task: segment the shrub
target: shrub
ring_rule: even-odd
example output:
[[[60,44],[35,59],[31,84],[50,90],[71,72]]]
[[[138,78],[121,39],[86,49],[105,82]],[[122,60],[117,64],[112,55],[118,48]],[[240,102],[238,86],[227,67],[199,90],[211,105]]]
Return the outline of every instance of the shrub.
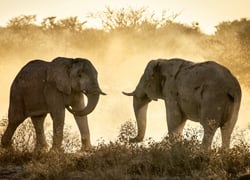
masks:
[[[21,169],[18,173],[12,169],[12,176],[15,172],[18,178],[33,179],[72,179],[76,178],[97,179],[158,179],[162,178],[191,179],[235,179],[245,173],[249,173],[250,167],[250,145],[246,142],[242,141],[234,145],[231,149],[227,150],[216,148],[207,152],[199,148],[200,140],[198,140],[196,135],[192,135],[187,131],[186,137],[189,137],[175,143],[170,143],[167,136],[162,142],[156,142],[151,138],[139,144],[132,144],[128,143],[128,138],[135,135],[135,127],[133,122],[128,121],[121,125],[120,132],[116,141],[106,143],[101,140],[98,145],[88,152],[75,152],[79,147],[79,142],[76,138],[67,139],[71,137],[68,134],[65,142],[66,148],[70,153],[57,152],[37,153],[29,152],[31,143],[26,141],[33,138],[23,138],[23,136],[28,137],[33,136],[29,120],[20,127],[15,139],[20,142],[13,145],[16,146],[13,151],[8,151],[0,150],[0,167],[7,167],[12,164]],[[242,136],[242,132],[235,135]],[[69,133],[66,127],[66,134]]]

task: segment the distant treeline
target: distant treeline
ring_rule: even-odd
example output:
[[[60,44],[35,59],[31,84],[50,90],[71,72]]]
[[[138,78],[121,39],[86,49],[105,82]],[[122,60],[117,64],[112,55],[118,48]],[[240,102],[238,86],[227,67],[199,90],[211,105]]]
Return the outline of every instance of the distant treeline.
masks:
[[[86,17],[87,20],[83,22],[77,17],[71,17],[63,19],[57,19],[57,17],[48,17],[43,19],[41,23],[37,23],[36,15],[24,15],[12,18],[8,22],[5,27],[0,27],[0,53],[3,58],[10,60],[13,55],[19,53],[19,57],[35,57],[41,54],[52,53],[57,54],[61,52],[64,54],[79,54],[79,52],[91,55],[104,61],[109,61],[109,52],[115,53],[119,53],[119,62],[135,55],[153,52],[164,52],[164,55],[181,57],[188,54],[201,57],[204,59],[215,60],[229,67],[238,77],[243,85],[250,87],[250,20],[246,18],[237,20],[219,23],[216,27],[216,31],[214,35],[209,35],[205,34],[200,30],[198,22],[191,25],[182,24],[174,21],[178,14],[169,15],[164,10],[160,17],[144,8],[134,9],[129,8],[115,9],[106,8],[103,12],[91,13]],[[87,26],[90,19],[100,22],[102,28],[95,28]],[[113,46],[110,45],[115,42],[116,49],[112,52]],[[159,53],[159,56],[163,54]]]

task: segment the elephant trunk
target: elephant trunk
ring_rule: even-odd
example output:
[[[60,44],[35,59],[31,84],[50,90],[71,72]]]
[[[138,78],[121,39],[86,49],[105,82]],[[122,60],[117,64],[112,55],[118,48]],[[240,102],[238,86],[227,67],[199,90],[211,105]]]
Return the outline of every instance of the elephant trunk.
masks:
[[[75,115],[80,116],[85,116],[91,113],[95,108],[99,100],[100,93],[94,93],[90,94],[86,94],[86,95],[88,99],[88,103],[86,107],[81,111],[77,112],[75,112]]]
[[[85,116],[91,113],[95,108],[99,100],[100,93],[101,95],[105,95],[107,94],[103,93],[99,88],[98,91],[90,92],[91,93],[86,93],[86,95],[88,99],[88,103],[87,105],[83,110],[75,111],[68,106],[66,106],[67,110],[73,114],[77,116]]]
[[[130,138],[130,140],[129,140],[131,143],[136,142],[141,142],[143,139],[145,135],[146,127],[146,119],[148,104],[151,101],[147,98],[139,98],[135,96],[133,96],[133,103],[134,111],[137,123],[138,133],[136,137],[134,138]]]

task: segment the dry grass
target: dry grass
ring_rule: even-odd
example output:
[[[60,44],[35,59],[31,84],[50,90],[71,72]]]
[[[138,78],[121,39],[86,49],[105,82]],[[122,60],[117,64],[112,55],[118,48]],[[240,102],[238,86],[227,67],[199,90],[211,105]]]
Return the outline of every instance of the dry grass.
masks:
[[[171,145],[167,139],[161,142],[156,142],[151,139],[147,140],[146,143],[138,144],[128,144],[128,137],[135,135],[135,129],[134,124],[129,121],[122,125],[116,141],[107,143],[100,141],[98,145],[88,152],[60,153],[51,152],[45,153],[33,153],[32,148],[34,141],[34,131],[30,130],[30,123],[24,124],[15,135],[14,148],[12,151],[0,150],[0,167],[12,170],[11,177],[30,179],[75,179],[79,178],[88,179],[159,179],[163,178],[184,179],[235,179],[241,175],[246,173],[250,173],[250,145],[246,142],[242,141],[234,145],[230,150],[223,150],[216,148],[207,153],[199,148],[200,141],[194,135],[190,135],[190,140],[185,140]],[[66,150],[79,149],[80,142],[75,139],[77,138],[68,137],[64,142],[64,146]],[[245,139],[242,137],[235,137],[238,139]],[[237,133],[238,136],[244,133]],[[29,137],[31,138],[24,138],[24,136]],[[73,138],[70,140],[68,138]]]

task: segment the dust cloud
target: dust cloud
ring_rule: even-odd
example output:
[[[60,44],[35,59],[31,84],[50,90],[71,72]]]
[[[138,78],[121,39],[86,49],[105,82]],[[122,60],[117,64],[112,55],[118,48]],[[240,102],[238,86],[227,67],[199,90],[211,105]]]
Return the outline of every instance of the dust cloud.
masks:
[[[130,92],[134,90],[143,72],[146,65],[150,60],[160,58],[169,58],[176,57],[189,59],[198,62],[207,60],[207,56],[208,50],[201,46],[198,38],[191,34],[189,37],[174,32],[171,34],[167,34],[168,38],[145,35],[145,39],[129,38],[127,33],[115,33],[107,38],[84,37],[78,41],[77,37],[71,37],[71,34],[62,34],[54,38],[54,34],[44,39],[44,35],[40,37],[37,35],[38,40],[34,42],[29,42],[23,45],[21,40],[15,39],[16,42],[15,47],[10,46],[6,47],[2,46],[0,49],[1,54],[0,67],[0,82],[1,86],[0,101],[0,116],[6,117],[8,109],[10,85],[18,72],[29,60],[38,59],[49,61],[58,56],[71,57],[80,57],[90,59],[98,71],[100,87],[108,96],[101,96],[99,103],[94,111],[88,117],[92,143],[95,144],[101,138],[107,141],[115,140],[119,134],[119,130],[122,124],[130,120],[135,121],[132,104],[132,98],[122,95],[122,91]],[[151,137],[156,140],[161,140],[167,133],[167,129],[165,107],[162,100],[157,101],[149,104],[146,138]],[[242,85],[243,95],[239,118],[236,126],[243,129],[248,127],[250,115],[248,108],[250,104],[250,100],[249,91]],[[65,126],[71,126],[72,134],[80,135],[72,115],[67,112]],[[47,116],[48,124],[52,124],[49,116]],[[198,124],[192,123],[187,123],[193,126],[198,126]],[[75,39],[75,41],[70,42],[69,39]],[[77,47],[77,43],[83,43]]]

